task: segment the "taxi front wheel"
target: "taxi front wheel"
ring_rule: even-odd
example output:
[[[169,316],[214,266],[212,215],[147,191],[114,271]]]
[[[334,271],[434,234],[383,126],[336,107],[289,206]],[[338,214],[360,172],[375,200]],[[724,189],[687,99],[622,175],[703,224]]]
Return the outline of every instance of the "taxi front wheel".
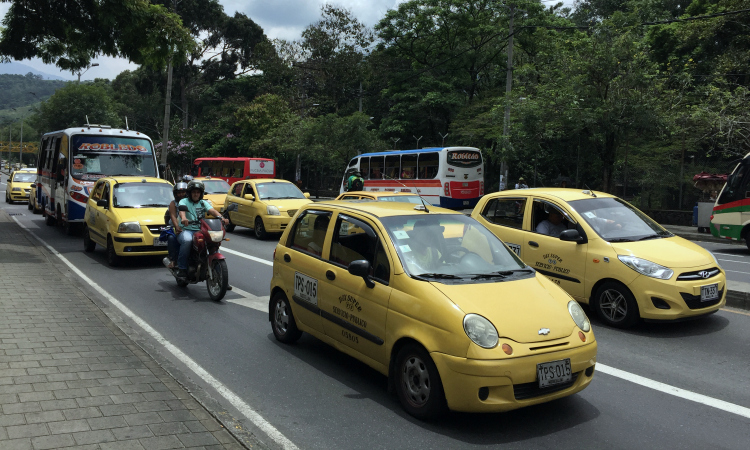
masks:
[[[419,419],[431,419],[443,414],[447,408],[443,386],[436,366],[424,348],[417,344],[411,343],[404,346],[398,353],[396,359],[395,383],[398,396],[402,407],[411,415]]]
[[[639,320],[639,312],[637,303],[634,297],[627,287],[618,282],[609,281],[602,284],[597,291],[592,305],[600,319],[610,326],[621,328],[627,328],[632,326]]]
[[[273,296],[272,303],[273,312],[272,321],[272,327],[275,338],[282,343],[292,343],[297,341],[301,336],[301,331],[297,328],[290,304],[286,296],[283,292],[278,292]]]

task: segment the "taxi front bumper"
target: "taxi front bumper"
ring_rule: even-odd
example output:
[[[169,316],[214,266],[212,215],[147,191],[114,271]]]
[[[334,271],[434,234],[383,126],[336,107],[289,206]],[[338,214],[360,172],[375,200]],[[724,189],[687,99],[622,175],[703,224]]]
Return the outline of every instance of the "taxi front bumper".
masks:
[[[9,197],[11,201],[28,201],[29,195],[29,191],[14,191],[10,190]]]
[[[482,360],[462,358],[435,352],[430,354],[439,372],[449,408],[454,411],[471,412],[502,412],[542,403],[574,394],[584,389],[592,380],[596,362],[597,344],[596,341],[578,348],[502,360]],[[570,358],[574,380],[561,386],[545,388],[538,388],[537,371],[537,364],[565,359]],[[480,397],[480,388],[488,395],[483,401]]]
[[[264,227],[267,232],[272,232],[274,233],[283,232],[291,221],[292,217],[288,216],[285,210],[280,213],[284,215],[268,215],[262,216]]]
[[[637,277],[628,287],[635,297],[638,304],[640,315],[645,320],[678,320],[701,316],[713,313],[726,304],[727,287],[725,274],[721,272],[716,276],[706,279],[682,281],[676,279],[681,275],[681,271],[675,270],[675,275],[669,280],[661,280],[643,276]],[[717,284],[719,295],[719,300],[701,301],[701,286],[713,285]]]
[[[113,245],[118,256],[146,256],[167,255],[166,241],[163,246],[155,246],[153,242],[158,241],[160,233],[153,234],[151,230],[144,226],[144,230],[142,234],[136,233],[112,233]]]

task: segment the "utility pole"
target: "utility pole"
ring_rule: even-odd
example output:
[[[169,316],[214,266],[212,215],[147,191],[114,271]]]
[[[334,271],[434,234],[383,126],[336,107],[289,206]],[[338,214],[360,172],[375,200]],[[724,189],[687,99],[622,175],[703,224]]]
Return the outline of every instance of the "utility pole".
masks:
[[[363,92],[362,87],[362,83],[360,80],[359,87],[359,111],[361,114],[362,110],[362,96]]]
[[[682,208],[683,204],[683,191],[684,165],[685,153],[686,149],[685,142],[685,134],[687,118],[686,116],[684,119],[682,140],[681,159],[680,175],[679,184],[679,199],[678,210]]]
[[[167,163],[170,119],[171,95],[172,88],[173,60],[173,56],[172,52],[174,49],[170,45],[170,53],[167,71],[167,80],[165,100],[165,109],[161,159],[161,164],[166,167]],[[177,2],[173,0],[172,9],[173,13],[176,13],[176,6]],[[166,180],[166,170],[163,176]]]
[[[19,149],[19,170],[21,167],[22,163],[22,159],[23,139],[23,130],[24,116],[22,113],[21,124],[20,142]]]
[[[509,34],[509,38],[507,46],[507,54],[506,75],[505,110],[503,127],[504,145],[503,151],[506,151],[509,146],[508,132],[510,119],[510,97],[512,89],[513,55],[514,27],[514,19],[515,7],[512,3],[510,6]],[[505,189],[507,185],[508,171],[508,166],[503,155],[500,167],[500,172],[499,190]]]

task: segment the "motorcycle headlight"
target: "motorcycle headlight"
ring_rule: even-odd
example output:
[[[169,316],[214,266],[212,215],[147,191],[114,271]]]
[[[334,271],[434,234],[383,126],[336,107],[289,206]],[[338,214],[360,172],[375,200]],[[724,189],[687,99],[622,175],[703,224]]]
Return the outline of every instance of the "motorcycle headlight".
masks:
[[[582,331],[587,332],[591,329],[590,322],[582,308],[575,300],[571,300],[568,304],[568,310],[573,320],[576,324]]]
[[[277,206],[268,205],[267,208],[267,214],[270,215],[280,215],[280,212]]]
[[[209,231],[209,237],[210,237],[212,241],[216,243],[221,242],[224,237],[224,232],[220,230],[218,231]]]
[[[632,256],[628,256],[618,255],[618,259],[630,268],[641,274],[654,278],[667,280],[670,279],[674,272],[670,269],[650,261]]]
[[[468,337],[476,344],[483,348],[493,348],[497,345],[499,340],[497,331],[491,322],[482,316],[475,314],[467,314],[464,318],[463,323],[464,329]]]
[[[142,231],[139,222],[124,222],[119,224],[118,229],[118,233],[141,233]]]

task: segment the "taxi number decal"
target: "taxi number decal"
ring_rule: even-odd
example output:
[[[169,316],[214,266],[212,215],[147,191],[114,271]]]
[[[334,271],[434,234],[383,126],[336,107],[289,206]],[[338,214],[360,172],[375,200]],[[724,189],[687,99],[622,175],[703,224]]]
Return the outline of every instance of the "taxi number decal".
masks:
[[[518,256],[520,257],[520,252],[521,248],[520,245],[516,244],[508,243],[506,242],[507,247],[511,250]]]
[[[317,306],[318,305],[317,290],[318,284],[317,280],[295,271],[294,294],[305,301]]]

